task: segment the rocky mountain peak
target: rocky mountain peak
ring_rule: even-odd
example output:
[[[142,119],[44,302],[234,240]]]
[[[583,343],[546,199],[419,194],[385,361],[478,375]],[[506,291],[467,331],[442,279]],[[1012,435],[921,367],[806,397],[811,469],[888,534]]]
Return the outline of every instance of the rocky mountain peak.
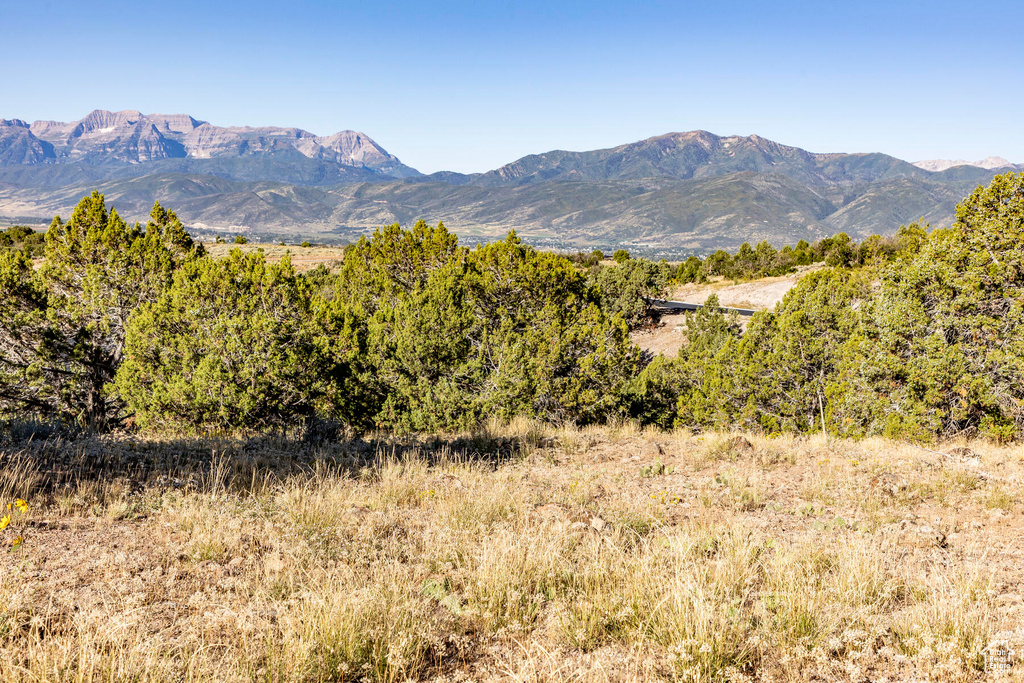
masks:
[[[132,126],[144,117],[138,110],[125,110],[116,112],[112,112],[105,110],[94,110],[78,122],[77,128],[89,131],[99,129],[123,126]]]
[[[209,125],[203,121],[199,121],[188,115],[184,114],[167,115],[155,114],[145,116],[160,131],[174,134],[175,133],[184,135],[190,133],[202,125]]]
[[[371,177],[375,174],[402,178],[420,175],[363,133],[346,130],[324,137],[296,127],[219,127],[185,114],[144,114],[136,110],[109,111],[98,108],[76,122],[37,121],[29,125],[17,119],[0,125],[0,137],[11,138],[0,143],[6,152],[0,163],[17,164],[58,163],[79,161],[91,164],[137,164],[166,159],[223,159],[285,154],[283,158],[294,151],[309,159],[352,169]]]

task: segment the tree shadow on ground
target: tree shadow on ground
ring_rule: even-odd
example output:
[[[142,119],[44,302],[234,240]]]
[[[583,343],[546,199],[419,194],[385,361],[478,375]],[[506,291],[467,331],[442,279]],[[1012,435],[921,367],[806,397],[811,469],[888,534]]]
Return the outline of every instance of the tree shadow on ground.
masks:
[[[299,476],[346,474],[356,476],[365,469],[396,462],[413,460],[431,466],[441,463],[474,462],[496,467],[537,445],[536,436],[495,434],[486,430],[451,436],[428,435],[354,434],[343,429],[305,429],[292,434],[255,435],[167,436],[122,432],[99,434],[51,424],[12,422],[0,426],[0,497],[53,496],[89,483],[137,491],[152,487],[199,490],[232,490],[240,493],[259,483]]]

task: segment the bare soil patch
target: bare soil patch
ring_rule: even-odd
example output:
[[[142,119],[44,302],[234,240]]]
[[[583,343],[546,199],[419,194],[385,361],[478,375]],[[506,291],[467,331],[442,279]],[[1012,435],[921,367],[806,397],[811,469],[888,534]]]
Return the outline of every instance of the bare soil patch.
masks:
[[[731,280],[724,280],[703,284],[689,284],[680,286],[670,294],[674,300],[703,304],[711,294],[717,294],[722,306],[759,310],[773,308],[797,282],[802,275],[812,269],[808,268],[786,276],[765,278],[753,281],[733,284]]]

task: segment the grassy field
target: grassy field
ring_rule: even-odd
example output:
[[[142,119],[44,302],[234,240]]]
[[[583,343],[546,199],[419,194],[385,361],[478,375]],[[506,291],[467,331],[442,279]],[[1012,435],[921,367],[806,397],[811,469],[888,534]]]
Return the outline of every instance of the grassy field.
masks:
[[[562,430],[524,422],[451,438],[364,438],[317,443],[283,438],[190,440],[116,437],[11,441],[0,450],[0,497],[27,499],[31,509],[0,534],[4,543],[23,534],[23,547],[0,555],[0,681],[405,681],[849,680],[853,681],[986,680],[983,649],[996,642],[1024,646],[1021,449],[978,443],[920,447],[880,440],[858,442],[638,430],[632,426]]]

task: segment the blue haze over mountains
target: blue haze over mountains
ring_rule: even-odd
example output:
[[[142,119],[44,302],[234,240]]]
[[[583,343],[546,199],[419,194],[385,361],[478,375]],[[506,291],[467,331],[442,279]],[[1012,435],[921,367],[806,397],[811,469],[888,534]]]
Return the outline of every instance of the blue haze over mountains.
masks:
[[[510,227],[538,245],[568,248],[631,246],[641,252],[670,255],[711,250],[766,239],[777,246],[845,231],[858,239],[872,233],[891,234],[901,225],[921,218],[936,225],[949,224],[957,201],[995,174],[1019,167],[986,168],[962,165],[935,172],[881,153],[813,153],[752,135],[723,137],[704,131],[667,134],[608,149],[580,152],[554,151],[527,156],[485,174],[419,173],[364,134],[350,130],[322,137],[297,128],[218,127],[186,115],[144,115],[136,111],[96,111],[76,122],[0,120],[0,215],[4,221],[43,222],[56,213],[66,216],[81,196],[96,188],[128,219],[143,219],[155,199],[175,210],[196,231],[246,232],[257,238],[344,241],[382,224],[441,221],[469,242],[500,238]]]

